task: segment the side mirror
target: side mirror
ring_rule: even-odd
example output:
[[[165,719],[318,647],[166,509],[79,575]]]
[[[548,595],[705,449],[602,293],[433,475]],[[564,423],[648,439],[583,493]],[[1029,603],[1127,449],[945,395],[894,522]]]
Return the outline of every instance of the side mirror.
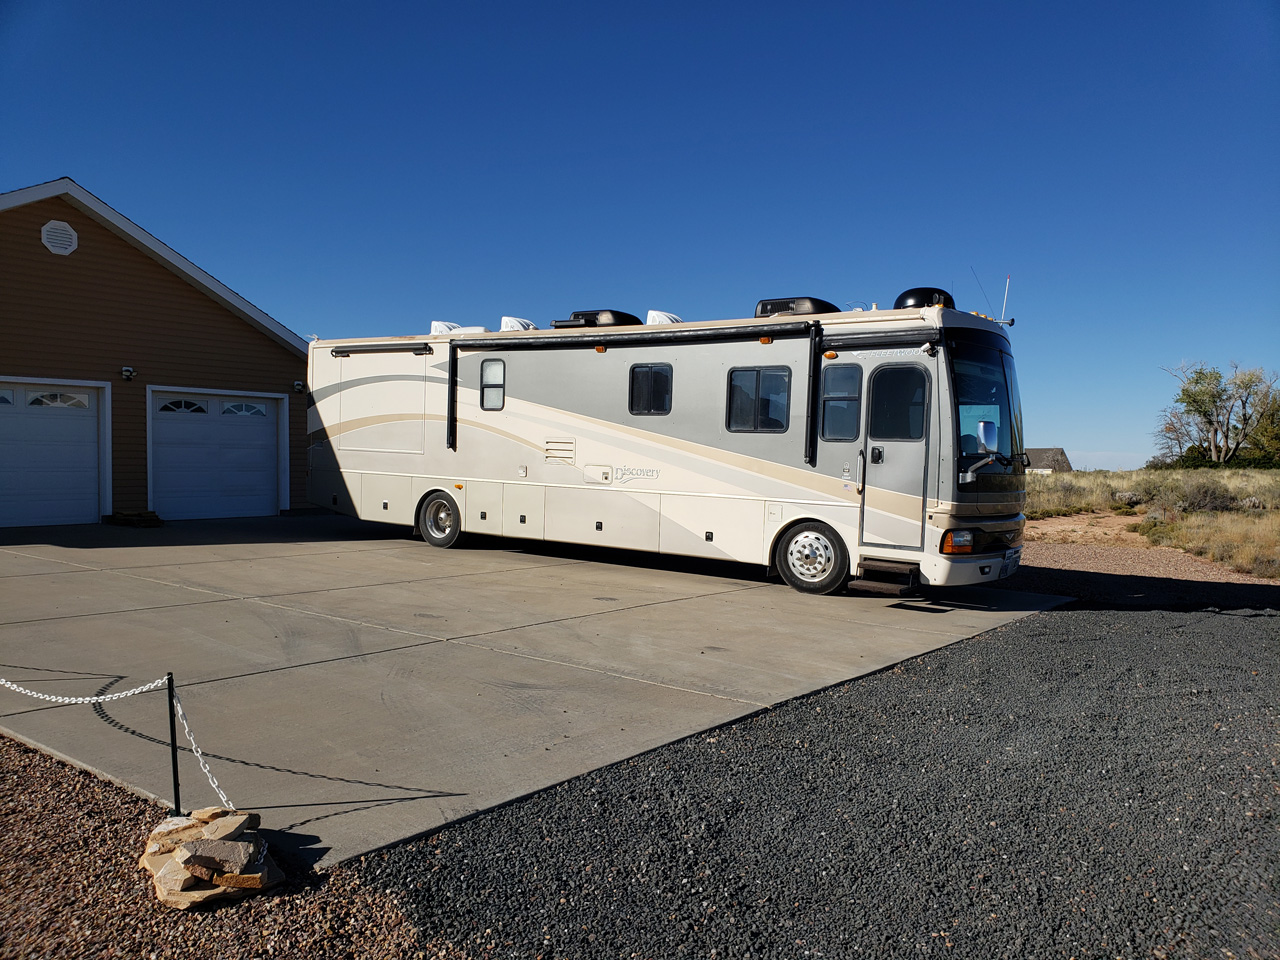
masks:
[[[977,434],[980,454],[997,453],[998,443],[998,427],[993,421],[981,420],[977,424]]]

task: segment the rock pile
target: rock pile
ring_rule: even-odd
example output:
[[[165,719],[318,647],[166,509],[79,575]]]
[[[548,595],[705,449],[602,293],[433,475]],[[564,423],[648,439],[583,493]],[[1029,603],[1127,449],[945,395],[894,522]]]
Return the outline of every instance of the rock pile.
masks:
[[[166,905],[180,909],[215,900],[248,896],[281,882],[285,877],[267,851],[267,845],[256,831],[260,822],[259,815],[217,807],[195,810],[190,816],[176,816],[165,819],[152,830],[138,865],[151,874],[158,899]]]

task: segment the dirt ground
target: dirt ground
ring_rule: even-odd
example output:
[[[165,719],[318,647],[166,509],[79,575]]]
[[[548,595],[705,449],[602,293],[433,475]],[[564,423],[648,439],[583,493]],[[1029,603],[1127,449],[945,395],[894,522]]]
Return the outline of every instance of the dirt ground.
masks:
[[[1120,546],[1140,548],[1151,548],[1150,542],[1140,534],[1130,532],[1125,528],[1142,518],[1107,514],[1079,514],[1070,516],[1046,518],[1027,522],[1025,540],[1031,542]]]

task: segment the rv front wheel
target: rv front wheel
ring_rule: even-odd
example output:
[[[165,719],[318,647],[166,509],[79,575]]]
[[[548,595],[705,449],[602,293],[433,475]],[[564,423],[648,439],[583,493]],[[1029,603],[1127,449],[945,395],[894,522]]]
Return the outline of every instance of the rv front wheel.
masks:
[[[460,516],[454,499],[446,493],[438,491],[427,497],[423,502],[419,512],[419,529],[424,539],[431,545],[444,548],[454,545],[460,535]]]
[[[818,594],[828,594],[845,585],[849,578],[849,555],[840,537],[826,524],[814,521],[799,524],[786,532],[778,542],[775,553],[775,564],[785,582],[792,587],[803,592]]]

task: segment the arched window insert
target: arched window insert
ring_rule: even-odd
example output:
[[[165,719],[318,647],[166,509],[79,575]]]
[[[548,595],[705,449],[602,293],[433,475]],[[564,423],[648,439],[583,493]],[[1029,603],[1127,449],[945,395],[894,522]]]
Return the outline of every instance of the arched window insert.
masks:
[[[159,408],[159,412],[174,413],[207,414],[207,408],[203,403],[195,401],[183,399],[176,399],[165,402]]]
[[[51,407],[77,409],[89,409],[89,394],[50,392],[31,395],[28,400],[28,406],[41,407]]]
[[[222,415],[254,417],[266,417],[266,409],[262,404],[247,402],[235,402],[233,403],[224,403],[222,411]]]

